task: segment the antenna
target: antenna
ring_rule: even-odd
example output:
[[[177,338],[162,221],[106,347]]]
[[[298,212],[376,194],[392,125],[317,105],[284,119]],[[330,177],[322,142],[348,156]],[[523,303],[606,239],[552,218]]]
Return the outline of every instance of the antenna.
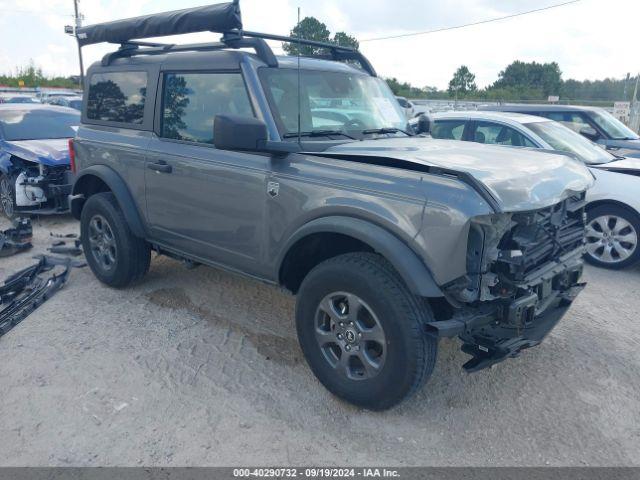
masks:
[[[298,6],[298,29],[299,27],[297,38],[298,36],[297,62],[297,79],[298,111],[297,121],[298,133],[298,144],[301,145],[301,74],[300,69],[301,47],[301,33],[300,29],[301,15],[301,10]]]

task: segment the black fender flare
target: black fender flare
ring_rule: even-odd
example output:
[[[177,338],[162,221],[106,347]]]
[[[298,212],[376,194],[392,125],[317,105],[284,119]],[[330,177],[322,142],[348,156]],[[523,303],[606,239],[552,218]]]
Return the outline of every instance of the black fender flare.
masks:
[[[300,228],[290,237],[277,262],[278,274],[279,279],[283,263],[290,249],[300,240],[309,235],[317,233],[336,233],[346,235],[361,241],[371,247],[389,261],[397,271],[411,291],[418,296],[427,297],[440,297],[444,296],[428,268],[416,253],[405,243],[395,235],[386,229],[372,222],[352,217],[328,216],[312,220]]]
[[[122,178],[116,171],[109,167],[104,165],[94,165],[82,170],[82,171],[76,178],[73,185],[72,194],[70,198],[70,208],[75,217],[79,219],[82,205],[86,199],[82,190],[83,180],[90,176],[96,177],[106,184],[109,189],[114,195],[118,203],[133,234],[140,238],[145,238],[145,230],[143,221],[135,202],[125,182]],[[76,207],[76,201],[80,201],[80,205]]]

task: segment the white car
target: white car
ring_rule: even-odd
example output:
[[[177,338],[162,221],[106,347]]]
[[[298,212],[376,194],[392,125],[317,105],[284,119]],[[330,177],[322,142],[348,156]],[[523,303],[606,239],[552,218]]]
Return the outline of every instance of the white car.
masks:
[[[412,102],[408,100],[404,97],[396,97],[397,100],[407,119],[408,120],[414,117],[414,106]]]
[[[515,113],[479,111],[436,113],[431,116],[431,134],[433,138],[468,141],[517,147],[539,148],[562,151],[572,155],[589,166],[597,181],[587,194],[587,208],[588,220],[586,260],[598,266],[616,269],[625,268],[640,261],[640,159],[617,157],[579,134],[559,123],[545,118]],[[505,165],[505,168],[518,168],[514,165]]]

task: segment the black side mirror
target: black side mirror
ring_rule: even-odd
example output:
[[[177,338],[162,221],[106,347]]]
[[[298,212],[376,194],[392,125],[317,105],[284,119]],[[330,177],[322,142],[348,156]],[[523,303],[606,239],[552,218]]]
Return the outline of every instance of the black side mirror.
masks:
[[[268,137],[266,124],[262,121],[258,119],[250,117],[243,117],[231,115],[216,115],[214,119],[213,138],[215,147],[222,150],[259,151],[264,151]]]
[[[597,131],[594,128],[590,127],[583,127],[579,132],[580,134],[589,139],[593,141],[595,141],[599,139],[599,135]]]
[[[246,117],[231,115],[216,115],[214,119],[213,135],[214,146],[220,150],[241,151],[247,152],[266,153],[277,155],[283,155],[301,151],[301,147],[297,143],[291,142],[274,142],[268,140],[267,126],[264,121],[251,117]]]
[[[419,134],[426,134],[430,133],[431,123],[431,122],[428,116],[424,114],[420,114],[422,115],[419,115],[416,129],[416,133]]]

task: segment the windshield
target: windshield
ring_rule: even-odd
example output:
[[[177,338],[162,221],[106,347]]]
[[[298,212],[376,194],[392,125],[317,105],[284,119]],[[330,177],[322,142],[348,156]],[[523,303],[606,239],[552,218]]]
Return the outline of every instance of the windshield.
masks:
[[[587,164],[601,164],[611,162],[617,158],[612,155],[596,144],[595,144],[579,134],[557,122],[551,121],[525,123],[524,125],[530,130],[540,137],[554,149],[561,151],[575,154],[583,161]]]
[[[384,128],[405,129],[407,125],[404,115],[391,91],[385,82],[378,78],[356,73],[333,72],[305,70],[300,70],[300,109],[298,107],[298,71],[290,69],[261,69],[260,73],[265,90],[267,92],[276,121],[283,136],[291,135],[298,131],[298,111],[300,111],[300,132],[310,132],[326,130],[343,132],[348,135],[363,136],[365,131]]]
[[[590,111],[590,115],[593,120],[611,139],[620,140],[630,140],[639,139],[638,135],[606,111],[601,110]]]
[[[0,111],[0,130],[5,140],[13,141],[22,140],[33,140],[67,138],[74,137],[76,129],[80,122],[80,113],[63,112],[35,109],[37,110],[4,110]]]

